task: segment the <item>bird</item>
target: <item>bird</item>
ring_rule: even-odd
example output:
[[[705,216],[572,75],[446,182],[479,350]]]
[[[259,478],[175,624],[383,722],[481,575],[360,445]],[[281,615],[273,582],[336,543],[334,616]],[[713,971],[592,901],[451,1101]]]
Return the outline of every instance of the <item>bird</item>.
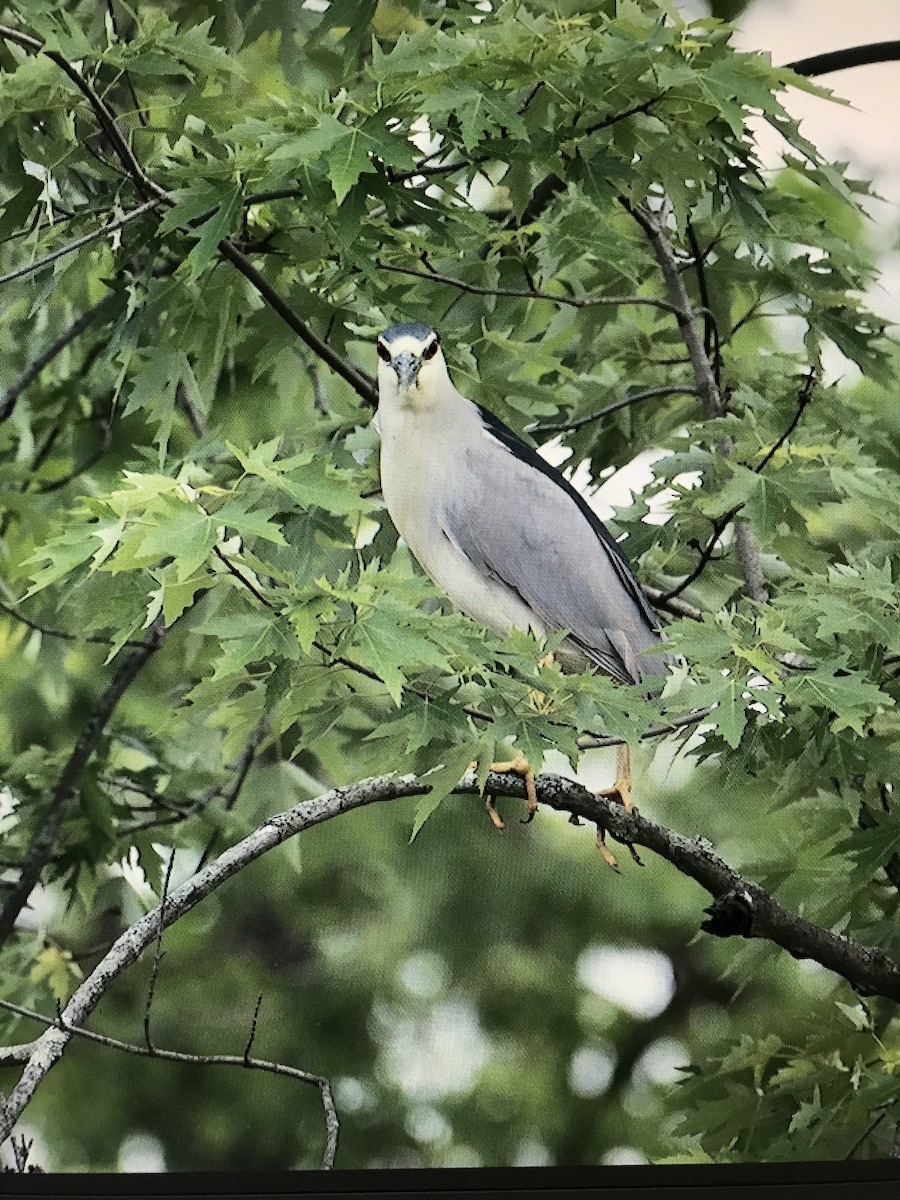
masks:
[[[639,683],[667,673],[667,660],[656,616],[620,546],[584,498],[563,475],[488,409],[462,395],[452,383],[438,332],[424,323],[404,322],[385,329],[376,339],[381,490],[388,513],[418,564],[457,609],[501,637],[513,629],[530,630],[538,640],[566,631],[554,654],[564,672],[595,668],[622,683]],[[599,794],[613,797],[631,811],[631,770],[627,744],[619,747],[615,784]],[[537,807],[533,771],[520,752],[512,761],[492,764],[494,770],[514,770],[525,777],[529,821]],[[503,826],[489,799],[487,808],[495,825]]]

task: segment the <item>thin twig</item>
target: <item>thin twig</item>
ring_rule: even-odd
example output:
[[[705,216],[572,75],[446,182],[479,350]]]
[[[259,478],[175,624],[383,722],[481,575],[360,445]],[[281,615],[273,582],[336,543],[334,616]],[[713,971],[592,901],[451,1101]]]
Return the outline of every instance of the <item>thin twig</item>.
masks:
[[[711,714],[713,709],[709,707],[676,717],[670,721],[651,725],[639,735],[641,741],[652,740],[699,724]],[[603,735],[587,733],[578,738],[578,749],[592,749],[612,747],[625,744],[626,739],[617,735]]]
[[[377,396],[374,380],[338,354],[306,325],[278,292],[239,249],[227,238],[218,243],[218,252],[247,279],[269,305],[309,347],[339,375],[347,381],[367,405],[376,406]],[[150,178],[141,166],[120,130],[114,113],[74,66],[56,51],[44,51],[51,60],[59,66],[88,100],[102,129],[127,174],[146,200],[144,205],[127,215],[129,220],[142,211],[147,211],[162,203],[169,208],[175,202],[167,191]],[[34,53],[44,50],[42,41],[1,25],[0,38],[12,41]],[[74,242],[53,256],[78,246]],[[102,233],[116,227],[112,222]],[[44,261],[53,261],[48,255]]]
[[[321,1165],[323,1169],[330,1169],[334,1165],[339,1129],[339,1121],[329,1080],[322,1076],[280,1063],[253,1057],[249,1054],[249,1045],[242,1055],[199,1054],[129,1043],[107,1035],[98,1033],[68,1022],[62,1017],[52,1017],[6,1000],[0,1000],[0,1008],[33,1020],[72,1036],[136,1056],[192,1065],[219,1065],[240,1067],[258,1070],[293,1079],[317,1087],[322,1101],[326,1127],[326,1142]],[[33,1043],[28,1043],[19,1048],[20,1058],[8,1057],[8,1048],[0,1049],[0,1058],[7,1062],[21,1061],[21,1056]],[[254,1032],[259,1010],[257,1006],[254,1022]]]
[[[160,916],[153,959],[146,998],[143,1026],[145,1044],[148,1050],[152,1053],[154,1049],[150,1030],[151,1014],[159,971],[163,955],[162,944],[164,928],[163,917],[167,901],[170,881],[175,859],[176,850],[173,846],[170,852],[164,876],[160,899],[159,912]]]
[[[660,603],[664,605],[680,596],[701,574],[712,557],[719,539],[744,505],[740,504],[729,510],[713,522],[713,531],[691,572],[675,587],[659,596]],[[809,370],[798,395],[798,405],[789,424],[771,448],[753,469],[754,473],[761,474],[796,428],[805,409],[811,400],[815,381],[815,371]],[[737,546],[746,573],[752,572],[757,587],[762,587],[762,576],[755,539],[748,544],[746,538],[749,527],[743,522],[737,522],[735,534]]]
[[[232,576],[261,603],[270,610],[277,611],[277,606],[262,593],[249,578],[244,575],[234,564],[229,557],[222,552],[220,548],[216,545],[214,552],[217,558],[221,561]]]
[[[851,1159],[856,1152],[884,1120],[887,1114],[887,1109],[883,1109],[880,1113],[854,1142],[844,1156],[845,1161]]]
[[[553,433],[566,431],[573,432],[616,412],[645,400],[673,395],[699,395],[698,388],[687,385],[672,385],[653,388],[624,397],[595,412],[574,419],[542,422],[527,427],[527,432],[534,434]]]
[[[798,395],[797,407],[791,421],[784,431],[763,458],[753,469],[755,473],[760,474],[768,465],[797,427],[805,410],[812,398],[816,375],[815,370],[811,368],[806,377]]]
[[[390,264],[377,259],[376,264],[381,270],[415,277],[451,286],[463,292],[478,295],[519,298],[546,301],[576,308],[603,307],[614,307],[632,305],[653,307],[665,312],[677,314],[677,308],[666,300],[637,296],[575,297],[541,290],[512,288],[499,286],[491,287],[473,284],[435,271],[424,271],[414,268]]]
[[[245,1047],[243,1056],[245,1063],[249,1063],[250,1058],[257,1031],[259,1015],[263,1000],[263,993],[259,993],[252,1018],[248,1039]]]
[[[721,373],[722,365],[721,342],[716,322],[712,319],[710,297],[705,264],[708,251],[702,251],[692,222],[688,219],[686,223],[686,230],[693,258],[693,265],[696,274],[700,299],[704,309],[704,349],[707,356],[711,361],[716,385],[721,394]]]
[[[20,396],[50,362],[55,358],[91,324],[110,304],[110,297],[106,296],[79,316],[48,345],[24,370],[0,398],[0,422],[5,421],[11,415]]]
[[[661,604],[666,604],[676,599],[693,583],[697,580],[712,557],[718,540],[739,511],[739,506],[727,512],[713,522],[713,531],[702,550],[694,567],[676,586],[660,595],[659,600]]]
[[[148,200],[98,229],[66,243],[62,246],[0,277],[0,285],[30,275],[64,256],[114,232],[149,212],[159,205],[160,200],[156,198]]]
[[[269,715],[265,713],[240,754],[231,767],[235,774],[233,784],[225,794],[224,810],[229,813],[236,804],[248,776],[254,764],[259,747],[269,730],[271,724]],[[208,861],[218,839],[218,830],[211,835],[198,862],[198,869]]]
[[[82,642],[101,645],[110,647],[116,644],[113,640],[102,635],[78,634],[58,628],[48,626],[25,615],[12,604],[0,599],[0,609],[21,624],[45,636],[73,642]],[[140,640],[127,640],[121,644],[125,647],[141,647],[144,643]]]

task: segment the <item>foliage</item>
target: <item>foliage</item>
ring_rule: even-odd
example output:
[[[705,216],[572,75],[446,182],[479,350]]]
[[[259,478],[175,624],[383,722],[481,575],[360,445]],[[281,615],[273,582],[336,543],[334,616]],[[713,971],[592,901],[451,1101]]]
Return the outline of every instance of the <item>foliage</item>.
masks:
[[[898,775],[898,431],[895,361],[863,296],[874,275],[860,182],[819,156],[789,116],[789,88],[819,89],[760,55],[734,52],[721,20],[682,22],[673,5],[646,0],[501,0],[487,13],[459,0],[382,0],[377,5],[171,0],[137,7],[15,0],[7,20],[75,63],[118,114],[138,163],[172,200],[4,285],[3,360],[7,385],[93,304],[98,314],[15,399],[0,429],[4,617],[0,621],[3,708],[4,866],[21,861],[42,822],[52,787],[103,681],[160,615],[170,634],[122,702],[87,767],[46,874],[66,908],[21,929],[4,950],[3,996],[48,1007],[155,890],[172,846],[182,869],[302,796],[379,771],[435,771],[432,797],[348,816],[245,876],[169,935],[156,1021],[180,1046],[244,1036],[258,990],[268,1053],[338,1079],[343,1167],[388,1162],[596,1161],[623,1140],[649,1158],[732,1159],[885,1154],[900,1042],[892,1011],[761,946],[694,942],[698,891],[661,863],[623,881],[604,874],[589,839],[547,817],[503,840],[448,793],[465,766],[523,750],[536,768],[553,752],[578,763],[580,733],[613,732],[633,740],[651,723],[709,706],[701,737],[688,727],[643,756],[640,803],[683,832],[708,836],[734,864],[812,920],[898,954],[897,891],[882,874],[900,840],[886,782]],[[217,250],[230,237],[333,353],[371,370],[373,334],[394,320],[425,319],[439,327],[457,385],[521,431],[544,420],[573,424],[627,393],[683,384],[687,393],[645,400],[563,433],[563,443],[599,477],[646,448],[664,452],[649,486],[611,522],[647,584],[672,590],[691,572],[716,520],[739,508],[759,544],[770,601],[750,602],[731,536],[683,595],[705,614],[672,620],[666,633],[691,668],[662,697],[542,665],[530,635],[496,639],[447,607],[398,541],[378,498],[377,435],[350,384],[331,373]],[[320,1113],[267,1080],[147,1064],[76,1046],[33,1105],[57,1166],[112,1166],[126,1132],[155,1131],[173,1167],[315,1164]],[[6,40],[0,53],[3,273],[18,269],[143,202],[86,100],[56,63]],[[656,948],[674,962],[678,987],[660,1017],[643,1018],[586,989],[576,966],[594,942]],[[704,416],[658,265],[630,206],[670,201],[671,237],[727,403]],[[402,1082],[397,1037],[411,1058],[453,1013],[476,1064],[457,1089]],[[134,1028],[144,984],[124,980],[102,1011],[118,1032]],[[781,134],[786,158],[778,173],[761,168],[752,129],[761,120]],[[266,717],[267,731],[246,788],[232,794],[233,763]],[[678,1086],[651,1073],[666,1037],[692,1066]],[[605,1087],[572,1082],[585,1055],[622,1063]],[[91,1071],[91,1130],[71,1128],[66,1114]],[[837,356],[864,377],[853,387],[821,381]],[[813,395],[785,441],[812,369]],[[643,519],[658,501],[672,511],[665,524]]]

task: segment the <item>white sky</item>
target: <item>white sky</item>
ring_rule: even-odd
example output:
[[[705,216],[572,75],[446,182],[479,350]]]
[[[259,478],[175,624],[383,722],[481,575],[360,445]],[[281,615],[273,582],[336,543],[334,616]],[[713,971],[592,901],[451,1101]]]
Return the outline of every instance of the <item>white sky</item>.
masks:
[[[869,206],[884,247],[881,285],[869,298],[881,314],[900,322],[900,256],[897,249],[900,197],[900,62],[868,65],[820,76],[816,80],[850,102],[848,107],[792,90],[784,104],[802,122],[801,131],[827,158],[851,163],[854,176],[871,179],[885,202]],[[753,0],[739,20],[735,46],[745,50],[768,50],[774,63],[786,63],[820,53],[872,42],[900,39],[900,0],[782,0]],[[766,164],[777,161],[779,137],[773,132],[760,138]],[[687,18],[708,15],[706,0],[684,0],[678,5]]]

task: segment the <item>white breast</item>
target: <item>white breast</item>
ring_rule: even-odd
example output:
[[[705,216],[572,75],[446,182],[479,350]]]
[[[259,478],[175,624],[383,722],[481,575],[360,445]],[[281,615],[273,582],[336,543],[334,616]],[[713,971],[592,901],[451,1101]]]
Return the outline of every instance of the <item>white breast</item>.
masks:
[[[541,638],[547,633],[520,597],[503,583],[480,574],[446,533],[443,515],[459,495],[460,447],[469,439],[479,439],[485,436],[477,408],[456,392],[428,410],[393,405],[380,407],[378,421],[381,433],[381,476],[383,496],[394,524],[420,565],[458,608],[488,628],[503,635],[512,628],[532,629]]]

